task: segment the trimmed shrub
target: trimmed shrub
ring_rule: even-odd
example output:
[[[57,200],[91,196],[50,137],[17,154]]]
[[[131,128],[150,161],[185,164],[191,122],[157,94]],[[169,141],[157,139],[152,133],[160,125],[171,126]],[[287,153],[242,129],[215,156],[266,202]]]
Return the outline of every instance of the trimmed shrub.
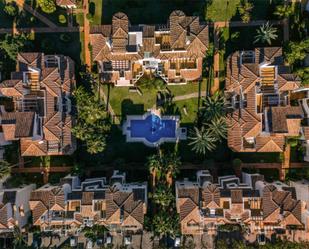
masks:
[[[68,21],[67,20],[66,17],[62,14],[61,13],[58,17],[58,19],[59,23],[64,24]]]

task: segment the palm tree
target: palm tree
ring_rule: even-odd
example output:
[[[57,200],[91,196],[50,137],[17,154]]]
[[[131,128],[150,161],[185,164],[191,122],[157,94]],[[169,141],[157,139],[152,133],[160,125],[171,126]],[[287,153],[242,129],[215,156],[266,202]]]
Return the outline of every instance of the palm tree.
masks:
[[[169,236],[173,238],[176,236],[179,231],[179,220],[178,216],[174,215],[176,213],[171,214],[171,213],[165,211],[161,211],[157,213],[153,217],[152,221],[153,231],[155,236],[163,236],[165,237]]]
[[[181,164],[180,156],[179,158],[176,153],[171,153],[173,154],[165,155],[162,159],[163,163],[163,167],[166,174],[166,180],[169,185],[173,184],[172,183],[172,179],[176,177],[179,172],[179,168]]]
[[[10,176],[12,167],[8,162],[4,160],[0,160],[0,179]]]
[[[162,164],[160,155],[152,155],[147,158],[147,162],[146,164],[148,168],[150,173],[152,176],[152,186],[154,187],[156,183],[156,180],[157,178],[160,179],[162,174]]]
[[[265,43],[267,42],[270,46],[273,39],[274,40],[279,36],[275,33],[277,33],[277,28],[275,28],[267,22],[267,23],[262,25],[259,29],[256,30],[257,34],[255,37],[255,39],[254,43],[261,42],[261,43]]]
[[[175,198],[170,187],[166,187],[168,186],[161,184],[163,185],[160,185],[156,188],[154,193],[151,196],[154,202],[155,203],[159,205],[165,210],[174,202]]]
[[[223,117],[219,118],[213,119],[209,125],[209,129],[212,134],[214,134],[218,141],[220,141],[227,138],[227,133],[228,127],[226,121],[227,120]]]
[[[217,92],[214,95],[205,97],[203,100],[203,104],[201,109],[201,113],[203,120],[203,122],[208,122],[214,119],[214,118],[218,118],[224,115],[225,114],[224,103],[224,97]]]
[[[196,152],[197,153],[205,155],[207,151],[211,151],[215,149],[216,145],[217,139],[211,132],[211,131],[207,129],[203,126],[200,130],[196,127],[194,127],[194,131],[193,129],[190,133],[189,139],[192,141],[188,144],[192,146],[192,150]]]
[[[14,236],[13,245],[14,249],[19,249],[26,248],[25,245],[26,247],[26,242],[24,236],[21,231],[19,227],[18,226],[14,226],[13,235]]]

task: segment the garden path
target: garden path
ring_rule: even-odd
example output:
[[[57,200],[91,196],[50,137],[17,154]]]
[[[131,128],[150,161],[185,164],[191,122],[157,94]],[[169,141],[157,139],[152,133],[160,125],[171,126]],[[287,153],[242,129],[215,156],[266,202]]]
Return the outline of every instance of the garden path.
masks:
[[[91,70],[91,55],[89,47],[90,41],[90,23],[87,17],[87,15],[89,12],[89,2],[88,0],[84,0],[83,3],[84,22],[84,44],[85,50],[84,48],[85,54],[85,63],[89,68],[90,72]]]
[[[205,97],[206,96],[206,92],[204,91],[200,92],[202,93],[197,92],[189,94],[178,96],[174,97],[173,100],[176,101],[186,100],[189,99],[201,97]]]
[[[32,32],[39,33],[64,33],[68,32],[70,33],[79,32],[83,32],[84,28],[82,27],[58,27],[54,29],[55,28],[43,27],[35,27],[31,28],[15,28],[16,33],[17,32],[28,33]],[[13,31],[13,29],[11,28],[0,28],[0,34],[5,34],[14,32]]]

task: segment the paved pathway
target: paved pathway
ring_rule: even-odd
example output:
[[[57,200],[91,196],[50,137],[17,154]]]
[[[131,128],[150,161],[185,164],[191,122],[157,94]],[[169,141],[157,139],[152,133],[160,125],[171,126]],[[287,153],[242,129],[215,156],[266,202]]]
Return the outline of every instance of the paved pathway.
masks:
[[[197,92],[189,94],[178,96],[174,97],[173,100],[174,101],[178,101],[190,99],[195,98],[201,97],[205,97],[206,96],[206,92],[204,91],[200,92],[202,93]]]
[[[82,27],[59,27],[55,28],[41,27],[36,27],[32,28],[16,28],[16,32],[28,33],[32,32],[39,33],[58,33],[56,32],[62,33],[66,33],[83,32],[84,28]],[[14,29],[10,28],[0,28],[0,34],[12,33]]]
[[[35,10],[29,5],[25,3],[25,0],[15,0],[16,4],[18,5],[26,11],[30,13],[48,26],[52,28],[57,28],[57,25],[55,24],[47,18]]]
[[[88,0],[84,0],[83,6],[84,20],[84,43],[85,59],[85,63],[89,68],[90,72],[91,70],[91,56],[89,48],[90,40],[90,24],[88,18],[87,20],[87,15],[89,11],[89,4]]]

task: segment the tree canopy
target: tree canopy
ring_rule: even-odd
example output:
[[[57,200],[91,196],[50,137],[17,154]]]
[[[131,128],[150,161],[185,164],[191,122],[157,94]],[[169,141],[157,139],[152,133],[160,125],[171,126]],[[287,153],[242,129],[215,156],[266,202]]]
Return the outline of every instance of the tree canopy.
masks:
[[[56,7],[55,2],[54,0],[37,0],[37,6],[41,8],[43,12],[47,13],[48,14],[52,13],[56,11]]]
[[[107,114],[105,110],[105,105],[99,102],[94,95],[87,92],[83,87],[79,87],[74,93],[74,97],[75,96],[78,114],[77,123],[72,130],[73,134],[79,139],[85,142],[89,153],[94,154],[104,151],[106,144],[106,138],[110,130],[110,121]]]

